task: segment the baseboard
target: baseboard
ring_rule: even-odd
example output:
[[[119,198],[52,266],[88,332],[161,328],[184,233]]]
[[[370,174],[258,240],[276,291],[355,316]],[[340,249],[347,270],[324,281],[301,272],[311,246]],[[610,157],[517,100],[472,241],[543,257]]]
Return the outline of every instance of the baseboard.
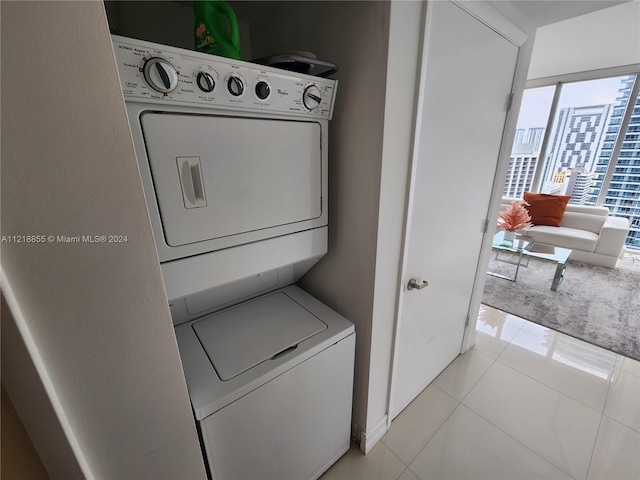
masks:
[[[366,432],[360,428],[360,450],[366,455],[384,435],[388,429],[388,416],[385,414],[384,416],[370,432]]]

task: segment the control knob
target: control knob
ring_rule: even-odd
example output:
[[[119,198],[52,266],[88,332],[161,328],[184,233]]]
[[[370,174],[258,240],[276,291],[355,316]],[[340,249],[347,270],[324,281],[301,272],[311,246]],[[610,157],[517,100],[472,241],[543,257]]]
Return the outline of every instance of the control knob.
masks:
[[[238,97],[242,95],[244,91],[244,84],[243,80],[239,77],[235,75],[231,75],[228,79],[227,83],[227,87],[230,94],[234,96]]]
[[[215,82],[213,77],[210,73],[204,72],[198,72],[196,80],[197,84],[201,91],[206,92],[204,93],[209,93],[213,91],[215,87]]]
[[[148,84],[155,90],[162,93],[168,93],[176,89],[178,82],[178,73],[175,67],[166,59],[158,57],[153,57],[146,61],[143,68],[143,75]]]
[[[265,81],[263,80],[259,80],[261,81],[258,81],[255,87],[255,92],[257,97],[262,100],[266,100],[270,95],[271,91],[270,89],[270,85]]]
[[[303,103],[306,108],[310,110],[313,110],[319,106],[322,100],[320,89],[315,85],[311,85],[304,89],[303,96]]]

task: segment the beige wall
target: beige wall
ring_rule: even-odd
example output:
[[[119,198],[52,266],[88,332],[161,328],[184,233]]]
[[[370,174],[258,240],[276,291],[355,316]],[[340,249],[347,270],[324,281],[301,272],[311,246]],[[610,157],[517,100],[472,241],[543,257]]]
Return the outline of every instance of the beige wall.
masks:
[[[9,314],[2,317],[2,380],[51,478],[77,478],[81,475],[102,478],[204,478],[205,474],[143,196],[102,3],[94,1],[76,2],[2,2],[1,7],[2,43],[2,236],[41,235],[54,238],[41,243],[2,243],[3,292]],[[67,243],[56,241],[57,236],[126,235],[126,243]]]
[[[330,161],[329,205],[330,237],[329,254],[300,282],[303,287],[354,322],[357,329],[357,357],[354,419],[359,428],[370,429],[385,419],[407,181],[422,8],[421,2],[342,1],[338,2],[279,1],[259,2],[231,2],[241,24],[246,24],[251,34],[252,58],[293,50],[311,51],[320,58],[336,62],[340,69],[336,77],[339,82],[334,119],[330,123],[329,157]],[[178,45],[175,32],[165,32],[162,19],[142,25],[136,11],[150,3],[117,3],[111,16],[116,18],[120,33],[138,35],[148,40]],[[177,31],[189,29],[182,11],[175,19]],[[397,36],[390,49],[390,35]],[[242,36],[243,47],[248,37]],[[171,7],[177,14],[178,6]]]
[[[339,67],[337,96],[334,117],[330,123],[329,142],[329,253],[299,282],[302,287],[353,322],[357,333],[354,411],[354,420],[361,429],[367,426],[370,377],[376,373],[370,371],[375,274],[383,131],[390,2],[343,1],[337,2],[272,2],[272,8],[250,26],[254,57],[258,57],[293,49],[314,52],[319,58],[335,62]],[[388,355],[383,361],[389,363]]]
[[[0,399],[1,411],[1,436],[0,440],[1,450],[0,454],[1,462],[0,477],[7,480],[14,479],[45,480],[49,478],[11,402],[3,386]]]

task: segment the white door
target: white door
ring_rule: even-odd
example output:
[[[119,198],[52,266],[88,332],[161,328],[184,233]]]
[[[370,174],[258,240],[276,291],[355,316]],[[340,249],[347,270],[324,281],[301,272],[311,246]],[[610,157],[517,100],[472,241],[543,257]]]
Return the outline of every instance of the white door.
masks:
[[[391,420],[410,403],[460,352],[483,236],[483,227],[489,204],[518,53],[519,48],[451,2],[430,2],[427,11],[425,55],[421,85],[424,92],[418,110],[417,139],[406,236],[402,279],[404,286],[401,296],[395,350],[390,409]],[[407,285],[411,278],[429,283],[425,288],[408,290]]]

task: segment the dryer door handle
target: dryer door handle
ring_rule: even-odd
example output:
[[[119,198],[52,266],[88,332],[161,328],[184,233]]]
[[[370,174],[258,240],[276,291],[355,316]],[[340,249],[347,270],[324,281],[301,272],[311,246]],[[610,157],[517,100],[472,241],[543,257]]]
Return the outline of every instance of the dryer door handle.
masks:
[[[183,195],[184,205],[186,209],[203,207],[207,205],[204,189],[203,178],[201,170],[200,157],[178,157],[176,158]]]

